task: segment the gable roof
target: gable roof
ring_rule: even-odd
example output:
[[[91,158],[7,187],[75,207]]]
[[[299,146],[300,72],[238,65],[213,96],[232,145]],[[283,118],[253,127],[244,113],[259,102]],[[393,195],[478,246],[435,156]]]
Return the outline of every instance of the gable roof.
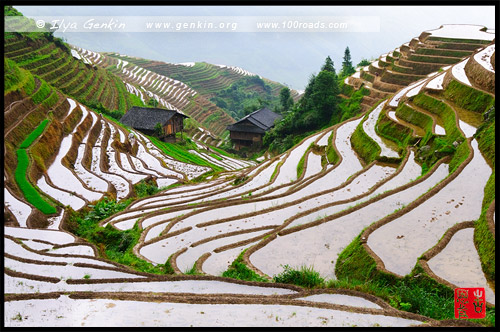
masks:
[[[162,126],[166,124],[174,115],[179,114],[179,115],[187,118],[187,116],[178,112],[174,110],[170,110],[157,108],[152,108],[133,106],[127,113],[119,120],[124,124],[135,129],[150,130],[154,130],[154,128],[157,123],[161,123]]]
[[[246,116],[237,122],[231,125],[226,128],[231,131],[238,131],[258,133],[264,133],[272,127],[274,126],[274,122],[278,119],[282,119],[282,116],[278,114],[273,112],[267,108],[263,108]]]

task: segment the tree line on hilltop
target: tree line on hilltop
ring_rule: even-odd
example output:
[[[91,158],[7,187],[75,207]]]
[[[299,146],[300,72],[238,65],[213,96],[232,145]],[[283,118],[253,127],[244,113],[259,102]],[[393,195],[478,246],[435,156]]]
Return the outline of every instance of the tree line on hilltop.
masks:
[[[264,147],[275,153],[282,153],[293,146],[310,133],[328,127],[344,120],[346,115],[350,117],[356,114],[360,109],[361,98],[357,98],[357,102],[355,105],[340,97],[345,78],[355,73],[355,68],[352,63],[350,51],[347,46],[344,53],[341,71],[337,75],[332,59],[328,55],[319,73],[311,75],[303,96],[296,104],[291,97],[290,90],[286,87],[280,91],[280,106],[274,109],[284,116],[282,120],[276,123],[274,127],[265,134],[263,141]],[[369,60],[363,60],[357,66],[364,65]]]

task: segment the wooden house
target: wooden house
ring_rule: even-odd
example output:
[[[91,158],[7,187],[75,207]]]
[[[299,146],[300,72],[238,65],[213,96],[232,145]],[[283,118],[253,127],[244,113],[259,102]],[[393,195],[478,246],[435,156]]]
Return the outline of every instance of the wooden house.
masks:
[[[175,137],[175,133],[183,131],[183,119],[189,117],[177,111],[157,108],[138,107],[134,105],[119,121],[126,125],[142,132],[143,133],[151,136],[156,134],[156,127],[158,123],[162,126],[164,134],[162,138],[169,137]]]
[[[246,116],[234,124],[227,126],[227,128],[230,132],[230,137],[234,144],[234,149],[239,150],[244,147],[252,147],[256,148],[261,146],[263,137],[266,132],[274,126],[275,121],[281,119],[281,115],[277,114],[266,108],[262,108]]]

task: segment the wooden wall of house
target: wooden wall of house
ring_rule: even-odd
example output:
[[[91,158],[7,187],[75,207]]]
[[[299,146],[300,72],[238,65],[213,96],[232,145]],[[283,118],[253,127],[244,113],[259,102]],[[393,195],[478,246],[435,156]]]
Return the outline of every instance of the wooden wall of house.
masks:
[[[165,135],[175,135],[175,133],[183,131],[183,117],[181,116],[175,115],[165,124],[164,129]]]
[[[231,131],[230,134],[230,138],[234,140],[245,140],[255,142],[261,142],[262,140],[262,134],[255,133],[241,132]]]

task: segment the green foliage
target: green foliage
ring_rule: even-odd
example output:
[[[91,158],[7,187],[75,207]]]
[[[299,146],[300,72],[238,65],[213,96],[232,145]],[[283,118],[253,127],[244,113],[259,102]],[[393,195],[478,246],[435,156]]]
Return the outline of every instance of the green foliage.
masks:
[[[489,44],[490,42],[489,40],[471,39],[452,38],[442,37],[428,36],[428,40],[436,41],[440,41],[450,43],[456,43],[481,44]]]
[[[137,197],[137,198],[141,198],[153,195],[161,191],[164,188],[158,188],[154,183],[150,182],[149,183],[144,180],[141,180],[140,182],[134,185],[134,190]]]
[[[92,101],[88,102],[81,102],[86,105],[93,110],[104,115],[110,116],[112,118],[116,120],[120,120],[124,113],[118,110],[111,110],[105,107],[102,102],[98,101]]]
[[[210,99],[214,104],[223,109],[234,118],[238,120],[250,113],[261,108],[266,107],[273,109],[279,108],[280,102],[279,97],[273,95],[271,86],[257,76],[246,76],[239,79],[228,87],[224,89],[212,92],[214,96]]]
[[[41,84],[39,88],[36,93],[32,95],[32,100],[35,104],[39,104],[43,101],[49,96],[52,91],[52,87],[49,85],[43,80],[41,80]]]
[[[297,179],[299,179],[302,175],[304,171],[304,166],[307,154],[308,154],[309,150],[308,148],[305,153],[302,156],[297,164],[297,169],[296,167],[297,173]]]
[[[416,54],[432,55],[443,56],[455,57],[462,58],[470,55],[471,53],[472,52],[468,51],[446,50],[434,48],[417,48],[416,50]]]
[[[154,108],[158,106],[158,101],[154,98],[150,98],[147,103],[147,106],[154,107]]]
[[[332,135],[329,140],[329,143],[326,149],[326,155],[329,163],[333,165],[337,164],[340,158],[336,151],[335,150],[332,143],[331,142],[331,137],[333,136],[333,132]]]
[[[342,65],[342,69],[341,72],[343,77],[348,76],[355,73],[355,70],[352,63],[351,56],[349,48],[350,47],[346,47],[344,54]]]
[[[338,280],[333,284],[369,293],[382,298],[395,308],[427,316],[436,319],[453,319],[454,315],[453,290],[429,277],[418,264],[408,276],[402,278],[377,270],[375,261],[364,248],[359,235],[340,253],[335,269]]]
[[[323,287],[325,280],[320,276],[319,272],[313,270],[313,268],[311,267],[302,266],[299,270],[292,269],[289,265],[280,265],[283,267],[284,271],[277,275],[273,276],[273,281],[279,283],[285,283],[297,285],[303,287],[310,288],[314,288]]]
[[[27,82],[31,76],[28,72],[20,68],[11,60],[4,58],[4,95],[11,91],[17,90],[24,86]]]
[[[280,96],[279,94],[281,106],[280,113],[285,114],[290,111],[290,110],[294,103],[293,99],[292,99],[290,90],[288,87],[284,87],[284,88],[280,90]]]
[[[371,61],[367,59],[362,59],[357,65],[356,67],[364,67],[370,65],[372,61]]]
[[[444,97],[452,101],[462,108],[475,112],[482,113],[492,106],[494,105],[495,98],[488,94],[481,91],[465,85],[455,80],[451,80],[450,82],[444,91]]]
[[[329,56],[326,60],[322,70],[317,76],[312,75],[306,88],[303,96],[298,103],[294,105],[289,113],[279,122],[271,130],[267,131],[263,139],[263,146],[274,152],[280,153],[285,151],[290,148],[304,137],[306,133],[311,133],[319,129],[324,128],[340,121],[341,115],[338,108],[340,88],[333,64]]]
[[[397,143],[400,150],[403,150],[408,144],[412,136],[412,130],[408,127],[404,126],[389,119],[385,112],[381,112],[380,116],[375,127],[377,134],[384,138],[388,139]]]
[[[221,155],[232,158],[238,158],[238,156],[236,156],[222,149],[217,147],[212,146],[209,148],[215,151]]]
[[[478,140],[478,144],[479,148],[483,154],[490,166],[494,169],[495,165],[495,107],[492,107],[489,111],[485,112],[485,120],[478,128],[474,136]]]
[[[408,106],[404,103],[400,103],[396,110],[396,116],[401,119],[420,128],[424,131],[424,135],[423,144],[425,144],[432,134],[433,122],[432,118],[428,115],[421,112],[419,112]]]
[[[436,146],[437,153],[454,154],[449,164],[449,172],[452,173],[465,161],[471,152],[467,143],[464,142],[457,147],[456,149],[452,146],[443,141],[438,138],[437,137],[434,141],[439,143]],[[440,156],[442,155],[437,155]]]
[[[247,181],[250,178],[247,176],[239,176],[231,183],[235,186],[237,186]]]
[[[222,273],[222,277],[226,277],[241,280],[251,281],[264,282],[268,282],[267,278],[262,277],[246,266],[243,261],[243,255],[246,250],[245,248],[240,254],[235,261],[234,260],[227,270]]]
[[[43,132],[47,126],[50,120],[46,119],[45,119],[35,128],[21,144],[19,147],[21,149],[25,149],[29,147]]]
[[[367,135],[363,129],[363,120],[356,128],[350,139],[353,148],[361,159],[367,164],[371,162],[377,158],[381,154],[381,149],[379,145],[371,138]]]
[[[4,16],[24,16],[12,6],[4,6]]]
[[[142,107],[146,106],[144,102],[140,99],[140,97],[134,94],[129,92],[127,95],[128,98],[130,102],[130,106],[138,106]]]
[[[445,103],[424,93],[421,93],[414,97],[413,102],[416,105],[422,108],[439,116],[443,122],[444,128],[446,132],[445,138],[449,144],[453,143],[455,141],[464,141],[465,139],[457,127],[456,118],[454,110],[449,106]]]
[[[339,122],[345,121],[359,114],[361,110],[361,103],[364,96],[370,94],[369,90],[363,87],[362,86],[359,90],[353,91],[349,99],[341,99],[341,100],[338,106],[340,115],[341,113],[341,118]],[[344,87],[349,86],[344,84]]]
[[[360,74],[360,77],[372,83],[374,82],[375,78],[375,76],[367,72],[362,70]]]
[[[26,139],[21,143],[20,148],[16,151],[18,163],[15,172],[15,179],[25,198],[29,202],[42,212],[45,214],[52,214],[57,212],[54,206],[49,203],[41,197],[39,192],[35,188],[27,179],[27,174],[30,163],[28,154],[26,150],[44,131],[49,121],[48,118],[40,123],[34,131],[30,133]]]
[[[495,172],[493,172],[488,180],[484,190],[484,195],[481,214],[475,225],[474,240],[480,259],[483,270],[487,280],[493,284],[495,281],[495,263],[496,259],[495,242],[495,238],[490,230],[488,226],[488,222],[486,218],[486,213],[495,198]]]
[[[70,231],[96,245],[99,250],[101,256],[122,264],[129,266],[138,271],[157,274],[166,274],[168,271],[164,264],[154,265],[137,257],[133,253],[132,249],[137,243],[140,237],[141,230],[136,222],[132,229],[123,231],[115,229],[109,224],[104,227],[99,226],[99,222],[124,209],[131,203],[131,199],[119,202],[105,197],[94,205],[90,205],[77,212],[71,211],[68,218],[68,223]]]
[[[206,166],[211,168],[215,171],[220,171],[223,169],[216,165],[210,163],[204,159],[196,155],[189,152],[188,149],[196,149],[196,147],[190,146],[185,146],[178,144],[163,142],[154,137],[148,136],[152,143],[166,154],[170,156],[179,161],[198,165],[202,166]]]
[[[334,64],[330,56],[327,56],[327,57],[324,64],[321,69],[321,71],[327,71],[332,73],[335,74]]]
[[[18,164],[15,171],[15,178],[16,182],[23,194],[26,200],[34,206],[39,210],[45,214],[53,214],[57,212],[56,208],[41,197],[40,194],[26,178],[29,165],[29,158],[27,153],[25,149],[18,149],[17,154]]]
[[[158,122],[158,123],[155,124],[154,129],[155,135],[158,137],[163,137],[164,135],[164,130],[162,124]]]
[[[42,103],[46,108],[50,108],[55,105],[59,100],[59,94],[55,91],[57,90],[53,89],[52,92],[49,97],[45,99]]]

